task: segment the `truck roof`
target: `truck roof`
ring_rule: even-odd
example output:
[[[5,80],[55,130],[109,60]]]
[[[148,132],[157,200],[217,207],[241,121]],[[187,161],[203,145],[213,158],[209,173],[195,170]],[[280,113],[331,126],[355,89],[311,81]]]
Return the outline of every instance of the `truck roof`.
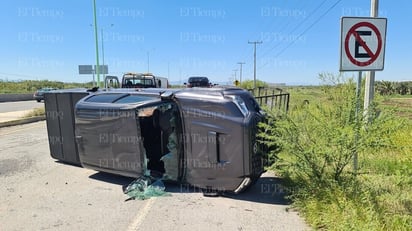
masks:
[[[174,97],[178,99],[208,100],[217,101],[222,100],[227,96],[232,96],[237,95],[244,99],[244,101],[251,101],[253,98],[248,91],[240,88],[227,86],[219,86],[221,87],[205,88],[191,88],[175,89],[153,88],[145,88],[136,90],[134,89],[116,89],[107,91],[101,90],[82,100],[81,101],[87,104],[90,103],[103,103],[126,104],[140,104],[153,103],[159,101],[159,102],[164,98]],[[250,105],[255,109],[256,105]]]

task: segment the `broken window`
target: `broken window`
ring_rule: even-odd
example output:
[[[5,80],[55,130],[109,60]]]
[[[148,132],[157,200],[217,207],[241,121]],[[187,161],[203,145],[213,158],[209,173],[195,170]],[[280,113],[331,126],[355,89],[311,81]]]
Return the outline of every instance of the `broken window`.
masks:
[[[147,170],[149,170],[151,176],[168,180],[177,181],[179,176],[179,162],[180,154],[179,156],[178,134],[181,129],[179,129],[179,115],[177,105],[170,103],[164,103],[159,105],[141,108],[137,112],[141,130],[141,134],[143,138],[143,144],[148,162],[147,163]]]

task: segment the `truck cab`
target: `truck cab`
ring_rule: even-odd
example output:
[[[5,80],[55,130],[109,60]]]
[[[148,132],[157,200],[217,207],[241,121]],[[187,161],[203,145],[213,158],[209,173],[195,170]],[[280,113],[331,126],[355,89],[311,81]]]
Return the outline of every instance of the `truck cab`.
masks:
[[[109,76],[105,76],[104,83],[104,88],[120,88],[120,84],[119,80],[117,76],[111,76],[107,75]]]
[[[168,83],[167,79],[162,77],[158,77],[150,73],[133,73],[129,72],[124,74],[122,80],[122,88],[166,88],[168,87]]]

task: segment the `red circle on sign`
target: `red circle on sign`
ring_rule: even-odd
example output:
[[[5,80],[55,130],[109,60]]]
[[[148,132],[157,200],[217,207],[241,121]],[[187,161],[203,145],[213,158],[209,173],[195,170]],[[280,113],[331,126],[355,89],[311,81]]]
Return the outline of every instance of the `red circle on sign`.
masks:
[[[378,57],[380,53],[382,46],[382,40],[381,35],[377,27],[371,23],[367,22],[360,22],[351,27],[346,36],[345,41],[345,51],[347,55],[347,56],[352,63],[358,66],[367,66],[374,62]],[[375,53],[372,52],[366,44],[360,37],[357,33],[356,30],[360,27],[368,27],[372,29],[375,33],[377,37],[378,43],[378,45]],[[371,58],[367,61],[361,62],[355,59],[351,54],[349,48],[349,42],[350,38],[353,34],[354,35],[356,40],[358,41],[367,52],[370,57]]]

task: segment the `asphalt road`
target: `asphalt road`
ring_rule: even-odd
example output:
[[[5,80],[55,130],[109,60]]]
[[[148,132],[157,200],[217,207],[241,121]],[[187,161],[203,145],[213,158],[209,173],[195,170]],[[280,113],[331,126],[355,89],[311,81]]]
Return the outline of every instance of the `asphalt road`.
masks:
[[[289,208],[288,202],[283,199],[284,189],[277,178],[270,175],[264,175],[258,183],[248,191],[238,195],[228,195],[221,197],[205,197],[195,188],[173,184],[166,184],[166,191],[170,192],[172,196],[137,200],[125,201],[128,197],[122,193],[122,186],[130,183],[133,179],[102,173],[65,164],[54,160],[50,158],[45,121],[24,125],[4,128],[0,128],[0,186],[0,230],[158,230],[305,230],[309,229],[295,211]]]
[[[44,104],[42,100],[41,104],[34,100],[29,100],[31,101],[26,101],[8,102],[0,102],[0,113],[17,111],[32,110],[32,109],[44,107]]]

